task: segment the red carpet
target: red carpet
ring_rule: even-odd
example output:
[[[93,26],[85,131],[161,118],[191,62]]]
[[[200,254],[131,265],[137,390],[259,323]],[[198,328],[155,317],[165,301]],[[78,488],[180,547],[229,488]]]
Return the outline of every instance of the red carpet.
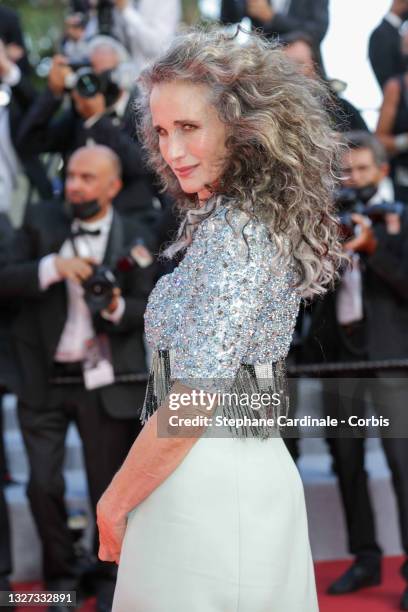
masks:
[[[332,581],[339,577],[344,570],[349,566],[350,561],[340,561],[320,562],[315,565],[316,577],[318,588],[320,612],[387,612],[399,610],[399,601],[405,587],[405,583],[400,576],[399,569],[402,563],[402,557],[389,557],[383,561],[383,580],[381,585],[377,587],[370,587],[353,594],[341,596],[330,596],[325,594],[326,589]]]
[[[383,582],[380,586],[367,588],[355,594],[343,596],[327,596],[325,592],[330,583],[337,578],[349,566],[349,561],[333,561],[316,563],[315,569],[319,596],[320,612],[387,612],[399,610],[399,601],[405,585],[399,574],[399,568],[402,562],[402,557],[392,557],[385,560],[383,566]],[[41,589],[41,583],[31,583],[14,585],[17,591],[37,591]],[[46,608],[26,606],[17,609],[18,612],[45,612]],[[95,600],[90,600],[81,608],[81,612],[95,612]]]

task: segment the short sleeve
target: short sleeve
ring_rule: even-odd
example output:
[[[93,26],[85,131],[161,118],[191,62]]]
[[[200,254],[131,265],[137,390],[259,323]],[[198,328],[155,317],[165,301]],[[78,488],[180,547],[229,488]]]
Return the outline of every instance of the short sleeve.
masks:
[[[196,271],[190,303],[178,332],[176,340],[173,344],[172,375],[174,379],[198,379],[210,382],[216,379],[230,379],[232,384],[255,329],[256,320],[265,303],[269,283],[271,263],[266,247],[268,240],[266,227],[236,210],[231,223],[223,210],[215,218],[206,220],[197,231],[184,265],[194,266]]]

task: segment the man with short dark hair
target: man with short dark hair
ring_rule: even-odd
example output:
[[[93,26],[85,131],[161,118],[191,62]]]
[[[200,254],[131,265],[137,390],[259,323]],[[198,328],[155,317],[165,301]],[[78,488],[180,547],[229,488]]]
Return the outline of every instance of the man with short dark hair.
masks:
[[[401,42],[400,29],[403,23],[408,17],[408,0],[393,0],[390,10],[385,16],[381,23],[371,34],[369,42],[369,57],[374,73],[381,88],[383,89],[388,79],[401,74],[405,72],[406,68],[401,48]]]
[[[329,20],[328,0],[222,0],[221,19],[222,23],[232,23],[241,21],[244,16],[250,17],[254,26],[261,29],[264,34],[269,37],[285,35],[292,32],[301,32],[307,34],[312,40],[317,59],[322,71],[323,64],[320,49],[320,45],[328,30]]]
[[[408,358],[408,212],[387,212],[371,220],[368,216],[371,207],[385,202],[380,193],[380,186],[388,171],[387,157],[382,145],[368,132],[351,133],[347,140],[349,146],[343,154],[343,184],[354,191],[356,199],[368,208],[365,214],[352,213],[353,230],[346,219],[349,235],[343,247],[351,257],[352,265],[343,271],[339,287],[314,305],[307,349],[308,360],[314,362],[323,361],[349,363],[351,371],[340,373],[338,379],[322,381],[328,395],[324,405],[327,415],[347,424],[350,417],[366,418],[365,396],[369,396],[377,417],[389,418],[389,427],[380,428],[379,434],[391,473],[398,506],[402,547],[407,557],[401,568],[402,577],[408,582],[408,421],[407,417],[408,377],[405,370],[386,369],[364,372],[351,370],[354,361],[383,361]],[[374,517],[364,465],[364,446],[366,430],[346,425],[340,427],[339,436],[329,439],[344,508],[350,552],[356,557],[347,571],[331,585],[328,592],[334,595],[343,594],[380,583],[382,552],[376,538]],[[408,585],[401,599],[401,610],[408,610]]]
[[[80,590],[84,561],[75,553],[64,504],[64,483],[62,475],[65,437],[69,423],[75,421],[82,439],[91,505],[94,511],[97,502],[123,461],[141,427],[138,416],[145,395],[146,358],[143,338],[145,305],[154,281],[154,267],[147,251],[141,245],[132,250],[136,264],[126,272],[118,269],[117,262],[127,254],[135,237],[128,235],[128,226],[112,207],[112,201],[121,186],[119,159],[111,149],[100,146],[79,148],[70,158],[67,171],[65,209],[58,202],[42,203],[29,208],[22,228],[18,231],[10,249],[10,255],[0,268],[0,297],[17,297],[21,299],[21,311],[14,322],[12,336],[20,379],[11,385],[19,399],[18,414],[30,466],[30,476],[27,493],[43,547],[43,571],[47,590]],[[110,612],[115,583],[116,566],[98,561],[95,572],[98,612]],[[102,263],[114,273],[100,274],[92,291],[91,278]],[[136,375],[136,383],[128,383],[128,375]],[[98,545],[95,539],[94,553]]]
[[[120,43],[108,37],[98,37],[89,45],[89,59],[92,72],[107,84],[104,91],[99,91],[90,96],[83,93],[75,86],[70,91],[72,106],[61,113],[61,108],[66,92],[67,82],[75,80],[75,75],[66,58],[60,55],[54,57],[48,80],[48,86],[25,117],[20,127],[17,140],[18,150],[23,155],[51,152],[61,153],[65,159],[78,148],[90,144],[100,144],[111,148],[121,160],[123,187],[116,196],[114,202],[115,207],[120,213],[134,216],[148,225],[156,216],[152,205],[156,192],[151,174],[144,162],[141,146],[136,138],[135,99],[138,92],[127,90],[122,72],[127,55]]]

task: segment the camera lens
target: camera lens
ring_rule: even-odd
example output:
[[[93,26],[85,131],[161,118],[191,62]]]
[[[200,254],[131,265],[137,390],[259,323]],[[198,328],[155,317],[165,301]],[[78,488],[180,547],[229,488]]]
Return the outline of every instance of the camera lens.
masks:
[[[92,70],[86,68],[78,71],[76,83],[75,88],[80,96],[85,98],[89,98],[94,96],[100,92],[101,86],[100,80],[97,75],[92,72]]]

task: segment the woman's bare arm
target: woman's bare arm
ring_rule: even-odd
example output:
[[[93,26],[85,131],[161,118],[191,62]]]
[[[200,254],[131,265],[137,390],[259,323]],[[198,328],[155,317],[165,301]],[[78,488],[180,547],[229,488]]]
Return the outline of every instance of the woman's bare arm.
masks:
[[[159,408],[146,424],[132,446],[125,461],[98,503],[97,510],[97,517],[100,539],[99,557],[106,561],[119,561],[120,551],[126,525],[126,515],[153,492],[179,465],[202,434],[205,427],[182,426],[169,428],[167,424],[171,415],[187,418],[199,415],[211,416],[210,403],[192,404],[192,389],[176,381],[164,405]],[[169,397],[178,394],[185,394],[187,406],[181,406],[176,412],[169,409]]]

